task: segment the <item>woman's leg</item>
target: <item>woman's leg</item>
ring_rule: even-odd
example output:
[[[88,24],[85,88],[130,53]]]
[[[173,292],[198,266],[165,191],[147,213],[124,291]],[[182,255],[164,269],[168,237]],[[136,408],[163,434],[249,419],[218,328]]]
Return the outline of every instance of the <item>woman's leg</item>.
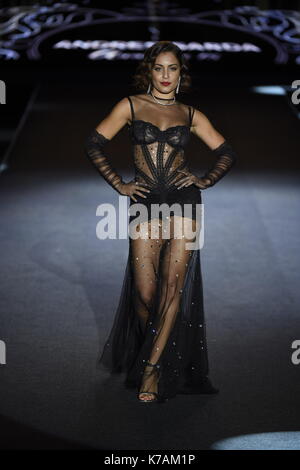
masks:
[[[147,321],[152,310],[157,287],[159,264],[162,242],[160,233],[156,239],[151,239],[151,222],[142,222],[136,229],[145,233],[145,238],[130,239],[132,251],[132,266],[135,294],[134,301],[136,314],[139,318],[142,331],[145,332]],[[159,221],[160,220],[157,219],[153,220],[153,227],[158,227]]]
[[[130,240],[132,251],[132,263],[135,294],[134,302],[136,315],[139,317],[139,323],[143,334],[145,334],[148,319],[153,311],[154,302],[158,285],[158,276],[161,250],[163,243],[161,236],[161,222],[157,219],[153,219],[152,223],[147,221],[138,225],[137,230],[144,233],[144,236],[139,238]],[[140,399],[147,400],[153,398],[148,394],[140,394]],[[157,232],[152,232],[153,228]]]
[[[193,253],[191,248],[187,248],[186,244],[195,241],[196,235],[190,236],[186,230],[187,224],[191,223],[192,231],[199,230],[199,225],[195,220],[187,219],[176,216],[171,218],[170,240],[163,240],[164,245],[159,274],[160,282],[160,297],[158,310],[155,314],[156,320],[155,322],[156,330],[150,355],[149,362],[153,364],[157,364],[170,335],[172,329],[174,325],[180,304],[180,300],[182,293],[189,262]],[[159,378],[159,368],[148,366],[145,370],[146,373],[142,385],[142,390],[153,391],[157,392],[157,382]],[[175,238],[176,234],[176,226],[183,227],[181,232],[184,236],[180,238]]]

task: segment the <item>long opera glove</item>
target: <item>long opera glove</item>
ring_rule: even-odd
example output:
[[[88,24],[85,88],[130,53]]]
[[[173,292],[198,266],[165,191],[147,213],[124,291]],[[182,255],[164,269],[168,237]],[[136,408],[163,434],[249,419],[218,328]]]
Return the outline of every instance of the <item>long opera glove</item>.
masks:
[[[203,175],[199,179],[199,181],[207,187],[210,187],[214,185],[229,172],[229,171],[236,163],[237,159],[237,155],[231,146],[226,140],[215,149],[211,151],[216,158],[214,165]]]
[[[104,147],[110,140],[100,133],[95,129],[93,129],[86,139],[85,144],[85,149],[87,157],[102,176],[114,189],[118,190],[119,186],[124,183],[121,177],[115,170],[110,163],[108,158],[104,152]]]

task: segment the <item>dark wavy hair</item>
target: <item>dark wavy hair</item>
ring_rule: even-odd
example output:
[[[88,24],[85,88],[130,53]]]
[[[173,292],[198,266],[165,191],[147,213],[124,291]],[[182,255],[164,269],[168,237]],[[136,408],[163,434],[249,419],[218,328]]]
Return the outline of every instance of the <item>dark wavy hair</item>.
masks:
[[[143,60],[139,63],[133,76],[132,84],[137,90],[147,91],[151,77],[151,70],[158,55],[163,52],[172,52],[177,58],[180,65],[180,72],[181,78],[179,87],[179,91],[186,92],[191,91],[191,77],[189,73],[189,66],[187,58],[184,56],[183,52],[177,45],[170,41],[158,41],[150,47],[146,49]]]

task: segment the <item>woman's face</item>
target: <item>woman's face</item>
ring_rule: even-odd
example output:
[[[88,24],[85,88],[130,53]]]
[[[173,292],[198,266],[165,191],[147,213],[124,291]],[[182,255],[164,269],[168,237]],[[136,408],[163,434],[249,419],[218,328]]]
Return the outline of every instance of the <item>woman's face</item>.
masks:
[[[171,52],[163,52],[158,55],[153,66],[151,70],[152,80],[153,85],[155,89],[159,92],[163,94],[169,94],[174,95],[173,91],[176,89],[178,82],[180,74],[180,65],[175,55]]]

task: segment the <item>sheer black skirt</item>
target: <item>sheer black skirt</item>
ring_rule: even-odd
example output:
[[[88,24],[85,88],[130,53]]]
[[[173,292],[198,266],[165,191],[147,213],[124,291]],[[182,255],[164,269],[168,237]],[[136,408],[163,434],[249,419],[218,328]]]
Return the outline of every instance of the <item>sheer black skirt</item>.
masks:
[[[129,252],[122,289],[112,328],[96,365],[112,373],[126,373],[124,385],[128,388],[134,388],[138,391],[157,390],[160,403],[179,394],[218,393],[217,389],[213,387],[208,377],[209,371],[203,298],[203,288],[200,259],[200,225],[196,215],[201,213],[201,192],[193,185],[176,192],[161,193],[159,198],[154,194],[147,200],[137,197],[139,203],[143,203],[148,209],[150,203],[164,203],[173,204],[173,200],[183,208],[183,204],[191,203],[192,215],[174,210],[166,217],[149,217],[133,225],[143,237],[129,238]],[[150,374],[144,374],[147,361],[156,365]],[[194,233],[186,232],[187,223]],[[137,216],[130,216],[130,223]],[[130,206],[135,203],[130,199]],[[157,389],[153,388],[155,382]]]

